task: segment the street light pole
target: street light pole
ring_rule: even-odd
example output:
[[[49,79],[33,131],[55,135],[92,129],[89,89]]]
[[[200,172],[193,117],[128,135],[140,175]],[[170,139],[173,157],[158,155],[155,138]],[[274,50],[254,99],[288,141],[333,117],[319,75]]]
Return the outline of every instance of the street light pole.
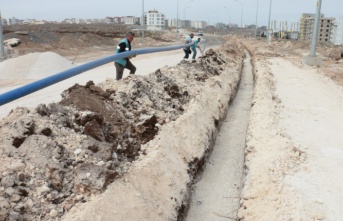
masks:
[[[272,0],[270,0],[269,15],[268,24],[267,28],[268,26],[267,31],[268,29],[267,38],[267,43],[270,43],[270,32],[269,34],[270,30],[270,20],[271,14]]]
[[[5,54],[4,49],[3,36],[2,23],[1,10],[0,12],[0,57],[4,58]]]
[[[237,0],[234,0],[240,3],[241,5],[241,36],[243,37],[242,31],[243,27],[242,22],[243,24],[242,20],[243,22],[243,5],[241,1]]]
[[[259,0],[257,0],[257,7],[256,16],[255,29],[255,40],[257,36],[257,27],[258,13]]]
[[[229,20],[228,27],[230,27],[230,19],[231,13],[230,9],[224,6],[224,8],[228,10],[229,12]]]
[[[144,25],[145,21],[144,16],[144,0],[142,0],[142,19],[141,23],[142,29],[142,43],[144,46]]]
[[[178,27],[179,23],[178,25],[179,20],[178,15],[179,17],[179,0],[177,0],[177,13],[176,28],[176,35],[178,38]]]
[[[194,0],[189,0],[187,3],[186,1],[184,15],[183,14],[184,18],[183,19],[185,20],[185,29],[187,25],[186,24],[187,23],[186,20],[187,8],[190,8],[186,6],[188,5],[187,4],[193,1]]]
[[[315,57],[316,55],[316,46],[318,35],[318,31],[320,16],[321,6],[322,0],[317,0],[317,8],[316,13],[314,30],[312,38],[312,42],[311,47],[310,56]]]

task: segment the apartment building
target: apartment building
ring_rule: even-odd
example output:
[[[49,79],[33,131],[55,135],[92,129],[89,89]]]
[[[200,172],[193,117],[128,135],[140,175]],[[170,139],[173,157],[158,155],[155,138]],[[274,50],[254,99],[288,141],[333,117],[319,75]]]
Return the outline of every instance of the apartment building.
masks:
[[[126,16],[122,17],[122,22],[126,25],[134,25],[135,23],[135,17],[133,16]]]
[[[341,16],[336,19],[335,20],[332,29],[330,42],[336,45],[343,45],[343,16]]]
[[[194,28],[199,29],[203,29],[203,28],[207,27],[207,22],[203,21],[192,21],[191,25],[193,29]]]
[[[181,20],[179,19],[180,20],[174,19],[165,19],[165,22],[166,26],[171,27],[176,27],[178,25],[180,27]]]
[[[145,20],[147,27],[148,30],[164,30],[166,25],[165,20],[165,15],[162,13],[160,13],[156,10],[149,10],[145,15],[146,20]]]
[[[316,14],[312,14],[306,13],[302,15],[300,25],[300,40],[311,40],[313,36],[315,19]],[[335,18],[325,18],[323,14],[320,15],[320,16],[318,32],[318,39],[316,39],[320,42],[330,42],[331,32],[334,22]]]
[[[215,24],[215,27],[219,29],[223,29],[227,26],[223,23],[219,22]]]

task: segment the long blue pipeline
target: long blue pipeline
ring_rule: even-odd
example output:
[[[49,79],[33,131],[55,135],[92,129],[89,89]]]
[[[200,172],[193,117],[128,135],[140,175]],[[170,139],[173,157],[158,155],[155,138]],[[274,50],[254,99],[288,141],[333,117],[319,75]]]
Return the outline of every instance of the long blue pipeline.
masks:
[[[137,54],[145,54],[166,51],[174,50],[179,49],[193,45],[193,43],[186,44],[173,46],[155,48],[151,48],[139,49],[121,53],[102,58],[67,70],[34,82],[7,92],[0,94],[0,106],[1,106],[12,101],[20,98],[37,91],[54,84],[82,73],[113,61],[125,58]]]

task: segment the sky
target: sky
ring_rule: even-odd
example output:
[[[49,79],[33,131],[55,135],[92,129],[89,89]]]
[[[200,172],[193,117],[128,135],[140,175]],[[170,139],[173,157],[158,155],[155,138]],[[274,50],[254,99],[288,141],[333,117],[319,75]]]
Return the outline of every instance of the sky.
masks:
[[[144,1],[144,12],[155,9],[164,14],[167,19],[176,18],[178,13],[179,19],[205,21],[212,25],[218,22],[240,24],[242,19],[244,25],[256,24],[256,13],[258,26],[267,25],[269,16],[270,1],[272,1],[271,14],[271,20],[294,22],[299,22],[302,13],[316,13],[316,0],[217,0],[96,0],[59,0],[55,1],[49,0],[0,0],[0,9],[2,17],[7,19],[14,17],[21,19],[31,19],[53,21],[61,21],[67,18],[101,18],[119,16],[142,16],[142,4]],[[338,17],[343,16],[343,0],[322,0],[321,13],[328,17]]]

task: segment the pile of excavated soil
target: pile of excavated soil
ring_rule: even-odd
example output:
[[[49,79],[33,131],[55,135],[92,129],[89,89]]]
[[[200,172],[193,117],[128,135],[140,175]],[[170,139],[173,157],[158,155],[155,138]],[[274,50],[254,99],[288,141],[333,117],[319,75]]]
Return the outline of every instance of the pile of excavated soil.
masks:
[[[55,53],[51,52],[45,52],[43,53],[32,53],[25,55],[21,56],[17,58],[8,59],[0,63],[0,79],[41,79],[57,73],[74,67],[74,65],[68,60]]]
[[[119,81],[108,80],[98,85],[90,81],[84,86],[76,85],[64,91],[60,102],[33,108],[18,107],[0,122],[0,184],[0,220],[148,220],[176,220],[187,208],[189,196],[189,188],[195,175],[210,152],[219,126],[238,85],[242,59],[244,55],[241,45],[231,42],[221,51],[215,52],[210,50],[197,63],[181,62],[177,67],[165,67],[147,76],[131,76]]]

